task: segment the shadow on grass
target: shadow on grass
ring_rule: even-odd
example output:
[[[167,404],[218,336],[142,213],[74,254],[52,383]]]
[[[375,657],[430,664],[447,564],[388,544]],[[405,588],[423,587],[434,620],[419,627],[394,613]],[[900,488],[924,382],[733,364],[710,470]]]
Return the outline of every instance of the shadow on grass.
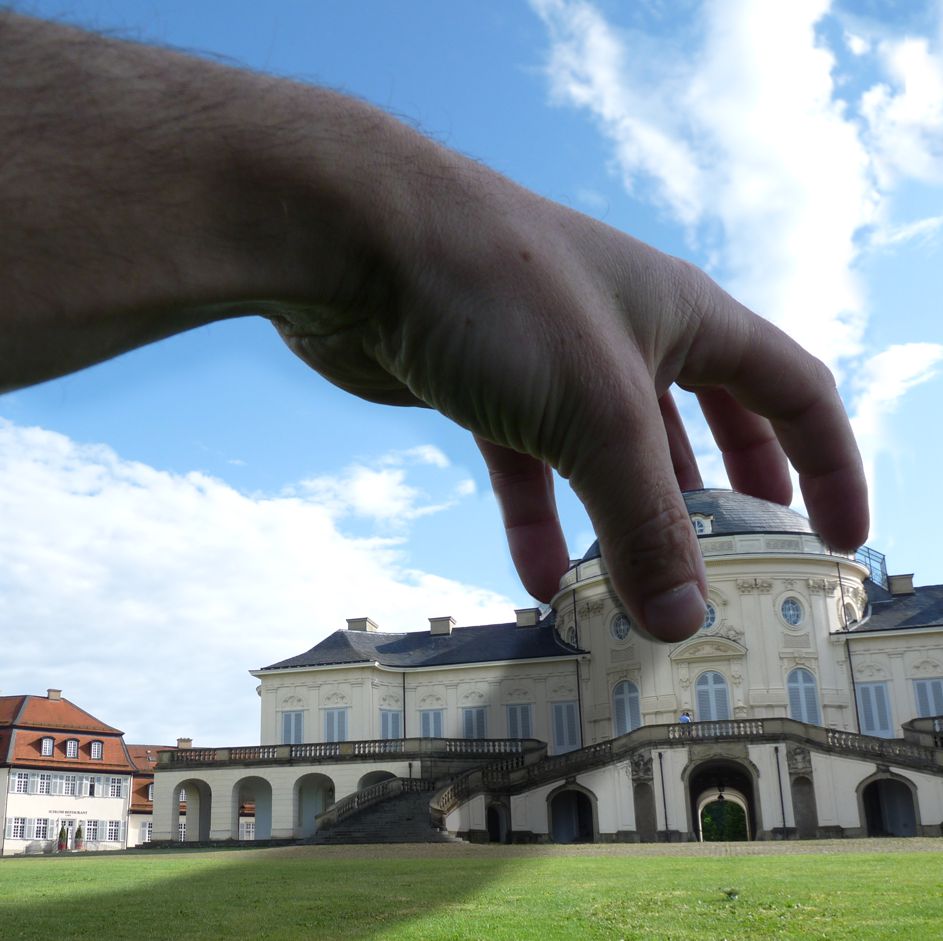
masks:
[[[4,940],[54,937],[106,941],[128,938],[183,941],[226,938],[279,939],[366,939],[442,908],[459,905],[502,875],[500,859],[456,859],[433,850],[379,846],[358,848],[357,854],[312,850],[150,852],[76,857],[10,859],[0,862],[0,937]]]

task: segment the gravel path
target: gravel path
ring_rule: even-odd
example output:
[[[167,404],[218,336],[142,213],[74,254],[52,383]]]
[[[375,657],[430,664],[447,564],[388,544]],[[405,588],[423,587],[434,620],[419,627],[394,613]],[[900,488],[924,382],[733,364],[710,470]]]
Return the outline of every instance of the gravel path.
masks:
[[[915,838],[905,839],[883,838],[809,841],[776,841],[721,843],[645,844],[504,845],[459,843],[443,844],[385,844],[334,846],[305,846],[247,851],[282,856],[317,857],[327,859],[479,859],[536,858],[544,856],[605,856],[636,857],[679,856],[683,857],[732,856],[811,855],[866,852],[881,853],[943,853],[943,838]]]

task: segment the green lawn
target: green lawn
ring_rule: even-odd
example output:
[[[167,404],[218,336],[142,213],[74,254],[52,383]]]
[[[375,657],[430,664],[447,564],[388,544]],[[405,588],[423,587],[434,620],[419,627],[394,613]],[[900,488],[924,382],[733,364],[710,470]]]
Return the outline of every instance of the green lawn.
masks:
[[[557,856],[540,850],[526,856],[497,849],[458,848],[455,853],[410,851],[405,859],[397,847],[378,847],[355,859],[307,848],[297,851],[154,853],[0,860],[0,939],[77,939],[275,939],[508,939],[676,939],[682,941],[764,938],[815,939],[940,939],[943,935],[943,854],[905,852],[713,857],[606,855]]]

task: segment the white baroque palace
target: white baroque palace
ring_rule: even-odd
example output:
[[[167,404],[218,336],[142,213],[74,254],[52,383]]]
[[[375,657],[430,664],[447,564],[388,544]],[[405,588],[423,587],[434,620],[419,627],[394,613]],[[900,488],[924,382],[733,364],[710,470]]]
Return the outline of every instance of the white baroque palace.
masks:
[[[886,576],[883,557],[867,548],[854,555],[832,553],[796,511],[729,491],[703,490],[684,495],[707,566],[710,597],[702,630],[685,642],[663,645],[638,632],[614,595],[596,545],[567,571],[548,612],[524,608],[512,623],[459,627],[448,617],[431,618],[427,631],[385,634],[368,618],[356,618],[305,653],[256,671],[261,699],[261,746],[161,752],[156,775],[153,838],[204,842],[244,838],[384,841],[456,835],[479,840],[531,842],[696,840],[721,834],[718,811],[736,809],[740,837],[754,839],[873,835],[941,835],[943,806],[943,585],[914,589],[911,576]],[[181,789],[186,795],[186,827],[179,827]]]

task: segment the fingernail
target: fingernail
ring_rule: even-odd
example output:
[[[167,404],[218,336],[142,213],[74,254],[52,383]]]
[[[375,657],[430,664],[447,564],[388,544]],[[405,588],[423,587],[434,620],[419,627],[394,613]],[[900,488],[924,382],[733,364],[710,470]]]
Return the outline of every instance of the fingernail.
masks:
[[[644,627],[652,636],[663,641],[672,642],[683,640],[693,635],[704,622],[706,602],[697,583],[690,582],[649,599],[644,604],[643,613]]]

